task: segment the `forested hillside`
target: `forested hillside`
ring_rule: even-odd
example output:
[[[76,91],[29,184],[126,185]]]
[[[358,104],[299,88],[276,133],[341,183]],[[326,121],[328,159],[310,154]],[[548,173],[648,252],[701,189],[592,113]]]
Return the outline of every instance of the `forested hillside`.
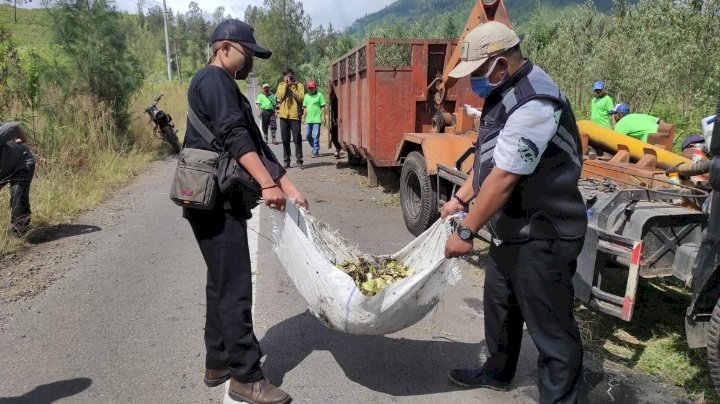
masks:
[[[470,12],[478,0],[398,0],[381,10],[358,19],[349,28],[350,33],[359,33],[379,24],[394,23],[407,23],[422,20],[429,26],[439,26],[449,15],[461,28],[465,23]],[[521,27],[527,23],[539,4],[548,9],[564,9],[570,6],[582,5],[586,0],[546,0],[541,2],[530,0],[504,0],[512,21],[516,26]],[[594,0],[595,7],[606,12],[612,5],[612,0]]]

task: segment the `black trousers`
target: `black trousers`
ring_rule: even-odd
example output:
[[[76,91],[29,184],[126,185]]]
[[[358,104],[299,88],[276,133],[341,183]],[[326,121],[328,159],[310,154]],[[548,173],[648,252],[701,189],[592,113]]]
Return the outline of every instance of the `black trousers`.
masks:
[[[251,265],[248,245],[246,215],[245,211],[216,209],[211,211],[185,209],[185,215],[191,226],[207,266],[207,282],[206,289],[207,307],[205,331],[206,357],[206,367],[213,369],[222,369],[229,366],[233,378],[242,383],[251,383],[263,377],[260,367],[262,352],[254,333],[251,310],[252,303]]]
[[[270,128],[273,140],[275,137],[275,132],[276,128],[271,124],[271,120],[274,119],[274,110],[261,110],[261,121],[262,131],[266,142],[268,139],[268,130]]]
[[[329,146],[335,148],[336,152],[340,152],[342,150],[342,146],[339,142],[338,136],[337,129],[333,130],[331,128],[330,133]]]
[[[582,248],[583,240],[570,241],[556,240],[535,240],[518,244],[491,245],[485,277],[484,294],[485,335],[488,348],[488,360],[482,368],[496,379],[509,382],[515,376],[523,334],[523,323],[527,324],[530,335],[539,351],[538,366],[540,403],[574,403],[578,400],[577,384],[581,373],[583,350],[578,328],[573,314],[574,300],[572,278],[577,266],[577,258]]]
[[[283,146],[283,156],[285,164],[289,164],[291,159],[290,144],[292,134],[292,141],[295,146],[295,152],[296,162],[301,164],[303,161],[302,142],[301,133],[301,124],[299,120],[280,118],[280,129]]]
[[[31,183],[34,177],[35,167],[35,160],[33,155],[28,149],[19,166],[9,174],[0,179],[0,189],[4,187],[6,184],[10,184],[10,196],[11,219],[12,231],[19,234],[24,234],[29,228],[31,219],[30,192]]]

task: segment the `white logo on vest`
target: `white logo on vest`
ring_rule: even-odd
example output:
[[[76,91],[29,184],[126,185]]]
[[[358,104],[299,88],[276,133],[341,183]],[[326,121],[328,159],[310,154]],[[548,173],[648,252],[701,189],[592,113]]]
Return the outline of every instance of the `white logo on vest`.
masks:
[[[526,138],[521,137],[518,143],[518,152],[521,158],[527,163],[531,163],[535,161],[538,157],[539,151],[536,145],[530,140]]]

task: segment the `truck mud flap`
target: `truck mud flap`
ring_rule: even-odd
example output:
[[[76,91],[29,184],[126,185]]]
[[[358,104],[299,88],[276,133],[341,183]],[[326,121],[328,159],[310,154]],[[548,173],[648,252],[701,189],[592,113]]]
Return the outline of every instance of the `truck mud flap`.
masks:
[[[641,260],[643,243],[639,240],[634,240],[605,232],[594,226],[589,224],[582,252],[578,258],[577,270],[573,280],[575,296],[589,307],[600,312],[612,315],[626,321],[630,321],[633,313]],[[608,292],[601,289],[601,271],[614,257],[629,261],[624,295],[620,296]]]

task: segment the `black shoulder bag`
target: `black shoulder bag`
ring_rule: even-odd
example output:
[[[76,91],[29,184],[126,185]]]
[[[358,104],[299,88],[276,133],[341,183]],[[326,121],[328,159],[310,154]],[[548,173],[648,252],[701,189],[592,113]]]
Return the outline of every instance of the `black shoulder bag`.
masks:
[[[248,209],[252,209],[260,203],[262,192],[261,186],[257,182],[243,166],[226,151],[218,145],[217,139],[207,127],[200,120],[191,108],[188,106],[188,118],[195,129],[209,142],[211,146],[217,150],[220,155],[217,168],[217,182],[220,192],[232,199],[240,200]],[[282,172],[278,165],[265,157],[262,147],[258,147],[257,152],[260,158],[274,181],[278,180]]]

